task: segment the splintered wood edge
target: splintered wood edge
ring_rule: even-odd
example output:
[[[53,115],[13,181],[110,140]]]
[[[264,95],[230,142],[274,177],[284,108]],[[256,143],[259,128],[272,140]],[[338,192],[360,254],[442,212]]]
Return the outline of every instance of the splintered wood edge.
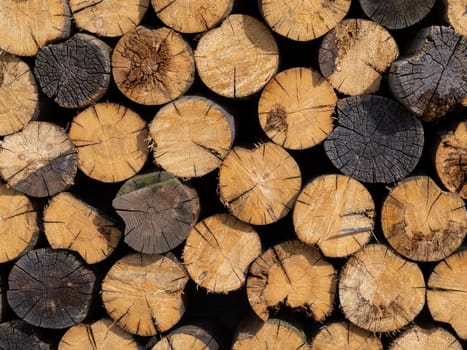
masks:
[[[446,330],[440,327],[436,327],[428,329],[424,329],[418,326],[412,326],[394,339],[389,349],[392,350],[462,350],[462,346],[454,336]]]

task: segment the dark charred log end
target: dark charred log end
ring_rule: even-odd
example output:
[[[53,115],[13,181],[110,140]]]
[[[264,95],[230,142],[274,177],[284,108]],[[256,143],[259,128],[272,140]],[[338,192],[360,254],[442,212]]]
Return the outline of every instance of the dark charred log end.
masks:
[[[318,55],[319,67],[322,75],[326,78],[332,75],[336,70],[336,59],[339,54],[336,44],[336,34],[334,30],[330,31],[323,39]]]

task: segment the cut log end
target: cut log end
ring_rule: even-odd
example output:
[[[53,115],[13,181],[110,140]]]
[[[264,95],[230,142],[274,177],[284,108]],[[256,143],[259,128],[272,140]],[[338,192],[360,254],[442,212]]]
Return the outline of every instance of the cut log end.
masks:
[[[0,324],[0,349],[7,349],[5,350],[15,349],[47,350],[52,350],[52,346],[39,339],[33,328],[29,325],[20,320],[13,320],[1,323]]]
[[[462,346],[457,339],[453,335],[443,328],[437,327],[429,329],[424,329],[417,326],[412,326],[400,335],[392,342],[390,350],[463,350]]]
[[[192,325],[185,325],[172,331],[152,347],[151,350],[184,350],[188,349],[193,350],[217,350],[222,349],[221,345],[217,341],[209,332],[202,328]]]
[[[445,18],[450,25],[460,34],[467,37],[467,16],[466,5],[464,0],[443,0],[445,12]]]

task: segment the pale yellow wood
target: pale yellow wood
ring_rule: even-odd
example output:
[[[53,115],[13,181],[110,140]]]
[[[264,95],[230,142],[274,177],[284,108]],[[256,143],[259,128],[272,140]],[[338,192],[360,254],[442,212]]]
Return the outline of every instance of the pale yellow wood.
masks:
[[[115,223],[101,215],[97,209],[87,204],[74,196],[70,193],[62,192],[53,197],[49,202],[44,211],[43,219],[44,229],[47,239],[52,248],[57,249],[68,249],[76,252],[89,264],[97,263],[107,258],[116,248],[120,240],[122,233]]]
[[[380,339],[375,335],[348,322],[337,322],[324,325],[313,338],[311,342],[311,350],[383,350],[383,346]]]
[[[452,254],[462,243],[467,233],[467,212],[463,200],[455,193],[443,192],[430,177],[422,176],[407,178],[391,190],[382,207],[381,220],[383,232],[389,243],[397,252],[413,260],[420,261],[438,261]]]
[[[112,72],[116,85],[124,95],[134,102],[145,105],[161,105],[176,99],[187,91],[191,86],[194,80],[195,67],[193,53],[189,45],[181,35],[170,29],[163,27],[153,30],[142,26],[138,26],[124,35],[115,46],[112,58]]]
[[[258,105],[259,122],[268,137],[274,142],[288,149],[307,149],[320,143],[333,131],[333,115],[337,99],[336,95],[330,84],[317,72],[309,68],[297,67],[280,72],[264,87]]]
[[[105,319],[101,319],[90,324],[79,324],[72,327],[67,330],[62,337],[58,346],[58,350],[117,350],[121,349],[128,350],[138,350],[139,348],[132,336],[117,326],[115,322],[106,318]]]
[[[344,175],[331,174],[319,176],[306,185],[297,198],[293,213],[293,221],[296,234],[301,241],[311,245],[317,245],[325,256],[332,257],[345,257],[362,248],[369,240],[374,229],[375,206],[371,195],[365,187],[356,180]]]
[[[136,113],[121,105],[113,103],[99,103],[86,109],[77,115],[73,120],[69,133],[71,139],[78,149],[79,168],[89,177],[104,182],[118,182],[130,178],[141,170],[148,157],[147,133],[146,122]]]
[[[319,61],[321,72],[329,81],[334,88],[347,95],[356,95],[369,94],[379,90],[383,74],[399,54],[397,43],[389,32],[382,26],[372,21],[361,19],[348,19],[341,22],[329,33],[324,37],[319,54]]]
[[[132,29],[141,21],[149,5],[149,0],[69,0],[70,7],[75,24],[78,27],[89,32],[108,37],[113,37],[120,36]]]
[[[50,42],[66,38],[70,35],[71,27],[71,19],[69,6],[67,0],[2,0],[0,4],[0,46],[1,48],[13,54],[21,56],[32,56],[36,54],[40,48]]]
[[[158,17],[168,26],[182,33],[193,33],[202,32],[210,29],[217,25],[220,21],[229,15],[232,9],[234,0],[179,0],[175,1],[171,0],[151,0],[152,5]]]
[[[195,51],[195,60],[198,73],[201,79],[211,90],[220,95],[231,98],[238,98],[252,95],[260,90],[274,75],[278,69],[279,59],[278,48],[274,38],[268,28],[260,21],[250,16],[241,14],[235,14],[227,17],[220,27],[211,30],[202,36]]]
[[[387,246],[380,244],[370,244],[351,256],[341,272],[339,282],[339,293],[340,305],[347,319],[356,325],[371,332],[389,332],[398,330],[411,322],[423,308],[425,301],[425,284],[422,272],[417,265],[402,258],[391,251]]]
[[[261,225],[269,224],[278,220],[285,216],[291,209],[300,190],[301,184],[301,175],[299,167],[293,158],[282,148],[273,143],[269,142],[259,145],[253,150],[235,146],[226,158],[220,168],[219,175],[219,196],[221,201],[229,210],[235,216],[241,220],[252,224]]]
[[[4,52],[0,52],[0,136],[11,134],[20,130],[31,120],[35,119],[39,112],[39,101],[37,84],[33,75],[28,65],[18,57]]]
[[[161,339],[150,350],[218,350],[221,348],[215,339],[205,329],[192,325],[187,325],[175,329],[166,336]]]
[[[185,311],[184,290],[189,278],[186,271],[177,259],[172,254],[160,255],[129,254],[115,263],[104,278],[101,289],[102,301],[110,317],[121,327],[132,334],[143,336],[155,335],[170,329],[180,320]]]
[[[253,260],[261,254],[261,242],[259,236],[251,226],[228,214],[216,214],[201,221],[192,229],[187,238],[183,253],[184,264],[192,279],[199,285],[211,292],[220,293],[226,293],[240,288],[244,285],[248,268]]]
[[[304,312],[317,321],[322,321],[332,312],[336,289],[336,274],[332,265],[324,260],[318,249],[306,245],[300,241],[294,240],[276,245],[269,249],[253,262],[248,273],[247,284],[247,294],[251,307],[261,319],[266,320],[270,317],[271,310],[278,309],[282,306],[299,311]]]
[[[235,126],[234,118],[221,107],[212,101],[198,96],[186,96],[164,106],[158,111],[149,128],[149,134],[153,142],[152,147],[155,163],[167,171],[179,177],[184,178],[200,177],[218,168],[232,147],[235,136]]]
[[[443,0],[445,8],[445,16],[449,24],[459,33],[464,36],[467,36],[467,0]]]
[[[435,320],[448,323],[453,327],[459,337],[463,339],[467,339],[467,278],[467,251],[465,250],[453,255],[440,262],[434,269],[428,280],[427,301],[430,312]]]
[[[310,0],[306,1],[298,0],[260,0],[259,3],[264,18],[270,27],[276,32],[290,39],[298,41],[306,41],[315,39],[325,34],[344,18],[350,9],[351,0]]]
[[[462,350],[462,346],[454,336],[446,330],[440,327],[437,327],[428,329],[424,329],[417,326],[412,326],[397,337],[391,344],[390,350]]]
[[[33,206],[29,198],[21,193],[7,187],[3,184],[0,184],[0,263],[4,263],[15,259],[24,254],[34,247],[39,236],[39,225],[36,211]]]

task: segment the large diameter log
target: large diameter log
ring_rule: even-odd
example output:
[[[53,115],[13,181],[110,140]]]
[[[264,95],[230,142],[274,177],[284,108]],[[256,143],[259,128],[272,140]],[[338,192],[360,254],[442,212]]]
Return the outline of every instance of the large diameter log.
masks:
[[[441,190],[430,177],[420,176],[406,179],[390,191],[383,205],[381,216],[382,230],[390,245],[400,254],[410,259],[418,261],[438,261],[452,254],[462,243],[467,233],[467,212],[463,200],[456,194],[441,191]]]
[[[30,120],[34,120],[38,116],[39,110],[39,101],[37,84],[33,75],[28,65],[18,57],[4,52],[0,54],[0,136],[7,135],[21,130]]]
[[[157,113],[149,127],[149,132],[152,142],[151,146],[155,162],[165,170],[179,177],[184,178],[200,177],[219,167],[223,160],[229,152],[233,144],[235,136],[235,122],[234,117],[213,101],[200,96],[186,96],[162,107]]]
[[[324,175],[316,178],[306,185],[297,198],[293,213],[293,222],[296,234],[300,240],[310,245],[317,245],[326,257],[345,257],[362,248],[370,239],[374,228],[375,206],[370,193],[361,183],[345,175]]]
[[[58,350],[74,350],[78,349],[83,350],[103,350],[108,349],[121,350],[138,350],[139,348],[136,342],[131,335],[116,325],[115,322],[105,317],[90,324],[79,324],[72,327],[64,333],[58,345]]]
[[[46,237],[51,247],[55,249],[68,249],[77,252],[83,259],[86,263],[91,264],[97,263],[102,261],[112,254],[119,242],[122,234],[115,221],[106,216],[97,209],[80,200],[70,193],[64,192],[52,197],[44,211],[43,218],[43,224]]]
[[[98,38],[87,34],[79,33],[65,41],[54,45],[48,45],[40,49],[36,57],[34,72],[43,93],[60,106],[67,108],[82,108],[97,102],[107,91],[111,78],[110,47]]]
[[[269,142],[260,145],[252,150],[239,147],[233,148],[220,167],[218,188],[220,200],[231,213],[242,221],[257,225],[266,225],[277,221],[286,215],[291,209],[300,190],[301,184],[301,175],[299,167],[293,158],[282,147]]]
[[[0,144],[0,174],[9,186],[30,196],[37,197],[51,196],[67,189],[72,185],[77,171],[78,161],[77,150],[62,128],[49,122],[31,122],[20,132],[6,136]]]
[[[462,346],[454,336],[446,330],[440,327],[436,327],[428,329],[421,328],[417,326],[412,326],[401,334],[397,336],[397,338],[393,340],[391,345],[390,350],[463,350]]]
[[[302,312],[318,321],[322,321],[332,312],[336,289],[336,273],[332,265],[324,260],[318,249],[306,245],[299,241],[288,241],[272,247],[265,252],[253,262],[249,270],[246,287],[248,299],[252,308],[261,319],[266,320],[274,315],[282,306],[295,311]]]
[[[42,248],[28,253],[19,259],[13,267],[9,275],[7,296],[9,304],[15,313],[25,321],[35,326],[46,328],[57,329],[67,328],[80,322],[87,316],[92,299],[96,277],[92,271],[85,267],[83,262],[70,252],[63,250],[55,250],[48,248]]]
[[[166,172],[157,172],[137,175],[123,184],[112,203],[118,214],[125,222],[124,241],[135,250],[147,254],[157,254],[166,252],[174,248],[184,241],[198,219],[200,211],[200,204],[197,192],[194,188],[183,183],[177,178]]]
[[[221,350],[225,344],[219,343],[206,329],[193,325],[185,325],[173,330],[154,345],[150,350],[185,350],[189,349],[192,350]]]
[[[467,325],[465,321],[467,318],[467,282],[466,278],[467,274],[467,249],[453,255],[440,262],[434,269],[428,280],[427,301],[428,307],[432,316],[436,321],[449,323],[453,328],[459,337],[465,340],[467,339]]]
[[[0,323],[0,349],[5,350],[27,349],[30,350],[51,350],[51,346],[39,339],[34,330],[33,327],[20,320],[14,320],[6,322]]]
[[[302,67],[297,67],[280,72],[270,80],[262,91],[258,104],[258,114],[261,127],[269,138],[274,142],[288,149],[306,149],[321,143],[331,132],[333,128],[333,115],[337,99],[336,95],[330,84],[317,72],[311,69]]]
[[[401,103],[418,116],[428,122],[442,117],[454,106],[467,97],[467,72],[465,68],[465,57],[467,49],[467,37],[461,35],[450,28],[441,26],[433,26],[419,31],[414,37],[409,55],[402,57],[391,65],[389,77],[389,85],[393,94]]]
[[[80,170],[89,177],[102,182],[111,183],[125,180],[133,176],[141,170],[148,158],[147,140],[148,134],[145,121],[135,112],[121,105],[113,103],[99,103],[84,110],[73,119],[69,132],[70,138],[77,148],[78,154],[78,165]]]
[[[18,56],[32,56],[37,54],[38,50],[49,42],[67,38],[70,34],[71,28],[71,19],[68,1],[64,0],[4,0],[0,6],[0,31],[2,34],[0,37],[0,48]]]
[[[426,17],[433,7],[436,1],[437,0],[397,0],[393,1],[379,0],[358,0],[364,13],[374,21],[389,29],[400,29],[408,27],[421,21],[425,17]]]
[[[334,350],[338,349],[353,350],[383,350],[383,346],[381,340],[374,334],[360,328],[349,322],[334,322],[336,323],[331,323],[321,328],[313,338],[311,342],[311,350]]]
[[[70,7],[74,22],[78,28],[101,36],[110,37],[115,37],[120,36],[132,29],[141,21],[149,5],[149,0],[69,0]]]
[[[467,36],[467,26],[466,5],[465,0],[443,0],[444,7],[445,11],[445,18],[450,25],[459,33],[464,36]]]
[[[134,102],[145,105],[160,105],[172,101],[186,92],[191,86],[194,80],[195,67],[193,53],[188,43],[177,32],[165,27],[152,30],[142,26],[138,26],[124,35],[115,46],[112,57],[112,72],[116,85],[125,96]]]
[[[158,17],[168,26],[179,32],[186,33],[196,33],[206,31],[214,27],[231,13],[234,2],[234,0],[186,0],[182,1],[160,0],[151,0],[151,3]]]
[[[418,163],[422,153],[424,141],[424,131],[421,122],[413,116],[400,104],[387,98],[374,95],[365,95],[343,98],[337,102],[337,126],[324,143],[326,155],[337,168],[345,174],[363,182],[376,183],[388,183],[396,181],[405,177],[412,172]]]
[[[200,38],[195,53],[195,60],[198,73],[201,79],[208,88],[220,95],[231,98],[238,98],[250,96],[261,90],[264,86],[274,75],[278,69],[279,61],[278,48],[274,38],[268,28],[260,21],[250,16],[241,14],[234,14],[226,18],[220,27],[212,29]]]
[[[3,244],[0,244],[0,263],[8,262],[15,259],[24,254],[33,248],[37,242],[40,231],[37,213],[30,199],[23,194],[5,186],[0,184],[0,240]]]
[[[228,214],[216,214],[201,221],[189,232],[184,248],[183,255],[184,265],[193,280],[199,285],[205,288],[210,292],[225,293],[239,289],[244,285],[249,266],[261,253],[261,244],[260,237],[252,227]]]
[[[290,39],[298,41],[307,41],[315,39],[325,34],[344,18],[350,9],[351,0],[313,0],[309,1],[291,0],[260,0],[259,3],[260,10],[267,24],[277,33]]]
[[[347,319],[356,325],[371,332],[389,332],[398,330],[413,321],[425,304],[425,284],[422,272],[417,265],[402,258],[395,254],[387,247],[380,244],[370,244],[350,257],[340,274],[339,287],[339,294],[340,304]]]
[[[322,74],[332,85],[336,89],[342,93],[349,95],[358,95],[374,93],[379,90],[383,74],[399,54],[397,43],[389,32],[381,26],[371,21],[362,19],[347,19],[339,23],[323,38],[319,52],[319,66]]]
[[[189,279],[185,270],[178,260],[172,255],[152,255],[130,254],[116,262],[108,272],[102,283],[102,298],[105,308],[112,319],[121,327],[131,334],[146,336],[156,335],[169,330],[180,320],[185,311],[184,288]]]

